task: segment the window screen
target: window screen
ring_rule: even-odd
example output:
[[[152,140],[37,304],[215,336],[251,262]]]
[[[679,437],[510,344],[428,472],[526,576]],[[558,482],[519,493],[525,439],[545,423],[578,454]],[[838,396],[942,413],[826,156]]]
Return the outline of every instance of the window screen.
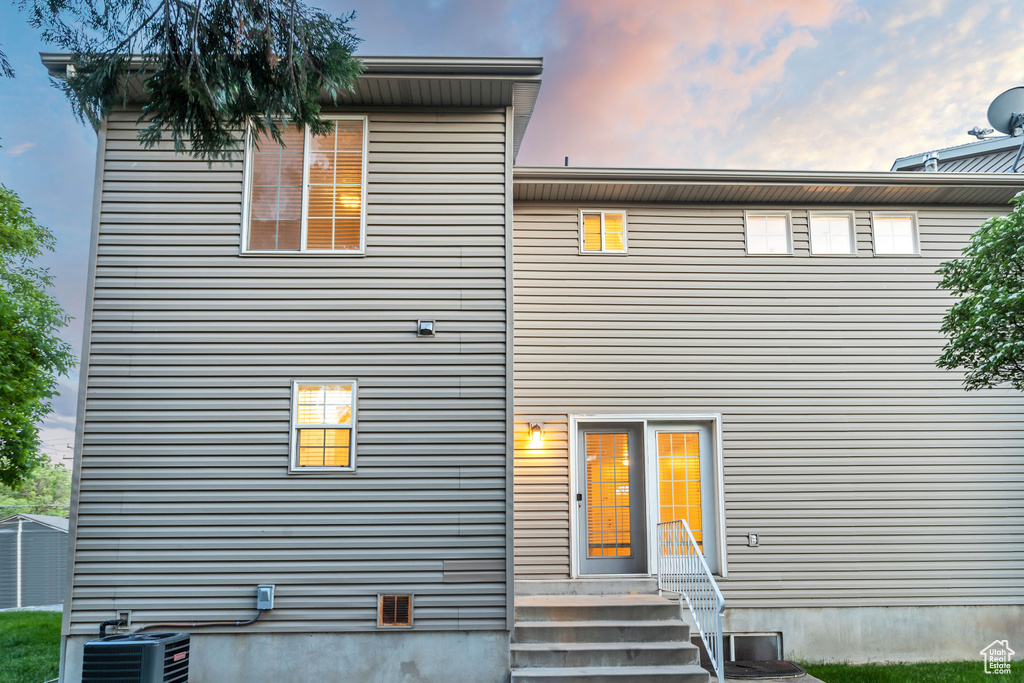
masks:
[[[249,238],[248,248],[254,250],[299,250],[301,243],[303,152],[303,130],[291,128],[283,132],[284,146],[272,140],[262,140],[259,150],[254,150],[252,157],[252,181],[250,205]]]

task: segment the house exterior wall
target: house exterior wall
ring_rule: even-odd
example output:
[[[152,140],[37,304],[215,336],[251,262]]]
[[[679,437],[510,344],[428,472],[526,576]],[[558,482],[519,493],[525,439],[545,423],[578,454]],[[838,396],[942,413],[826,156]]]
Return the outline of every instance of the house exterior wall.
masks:
[[[362,257],[240,256],[243,163],[212,165],[175,154],[168,143],[147,151],[138,145],[134,111],[111,114],[101,138],[101,195],[85,364],[81,456],[76,466],[71,598],[64,634],[90,634],[119,608],[133,610],[133,625],[163,621],[246,620],[254,614],[256,584],[276,583],[275,607],[244,633],[375,631],[377,593],[414,593],[414,631],[507,630],[506,379],[506,182],[510,144],[506,110],[390,110],[369,111],[366,255]],[[357,471],[353,474],[289,475],[288,468],[290,381],[322,377],[358,379]],[[416,339],[416,319],[437,319],[436,339]]]
[[[963,391],[960,374],[934,367],[944,340],[938,329],[951,297],[936,288],[938,263],[956,256],[982,220],[1003,209],[898,207],[919,213],[921,257],[873,257],[869,215],[884,206],[832,207],[856,210],[857,256],[809,256],[807,209],[824,207],[777,206],[792,211],[795,253],[791,256],[746,256],[742,210],[755,207],[712,205],[597,205],[518,201],[515,210],[515,388],[516,392],[515,561],[517,579],[564,579],[570,575],[568,415],[721,414],[728,577],[719,582],[729,609],[915,605],[1021,605],[1024,593],[1022,489],[1024,485],[1024,400],[1014,390]],[[578,233],[580,208],[627,210],[628,256],[580,255]],[[528,424],[543,423],[544,445],[530,447]],[[750,532],[760,533],[760,547],[746,547]]]

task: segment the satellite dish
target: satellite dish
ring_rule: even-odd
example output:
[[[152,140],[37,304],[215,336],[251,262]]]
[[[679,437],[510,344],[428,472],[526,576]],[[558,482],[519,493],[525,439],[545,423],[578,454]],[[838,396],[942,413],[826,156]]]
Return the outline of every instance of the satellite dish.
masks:
[[[990,124],[993,128],[1005,134],[1013,136],[1015,131],[1024,125],[1024,87],[1019,86],[1010,89],[997,96],[990,105],[987,116]]]

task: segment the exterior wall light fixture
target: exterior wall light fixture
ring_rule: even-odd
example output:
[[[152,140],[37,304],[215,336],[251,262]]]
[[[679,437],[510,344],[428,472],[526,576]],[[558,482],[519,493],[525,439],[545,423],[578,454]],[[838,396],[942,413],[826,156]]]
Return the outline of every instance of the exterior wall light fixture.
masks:
[[[534,446],[540,446],[542,442],[542,425],[533,422],[530,426],[531,440],[531,444]]]

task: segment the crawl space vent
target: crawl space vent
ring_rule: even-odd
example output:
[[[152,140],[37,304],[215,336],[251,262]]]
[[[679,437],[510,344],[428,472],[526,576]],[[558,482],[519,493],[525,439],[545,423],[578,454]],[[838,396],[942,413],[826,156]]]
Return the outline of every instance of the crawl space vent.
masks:
[[[378,602],[378,627],[412,627],[412,595],[380,595]]]

